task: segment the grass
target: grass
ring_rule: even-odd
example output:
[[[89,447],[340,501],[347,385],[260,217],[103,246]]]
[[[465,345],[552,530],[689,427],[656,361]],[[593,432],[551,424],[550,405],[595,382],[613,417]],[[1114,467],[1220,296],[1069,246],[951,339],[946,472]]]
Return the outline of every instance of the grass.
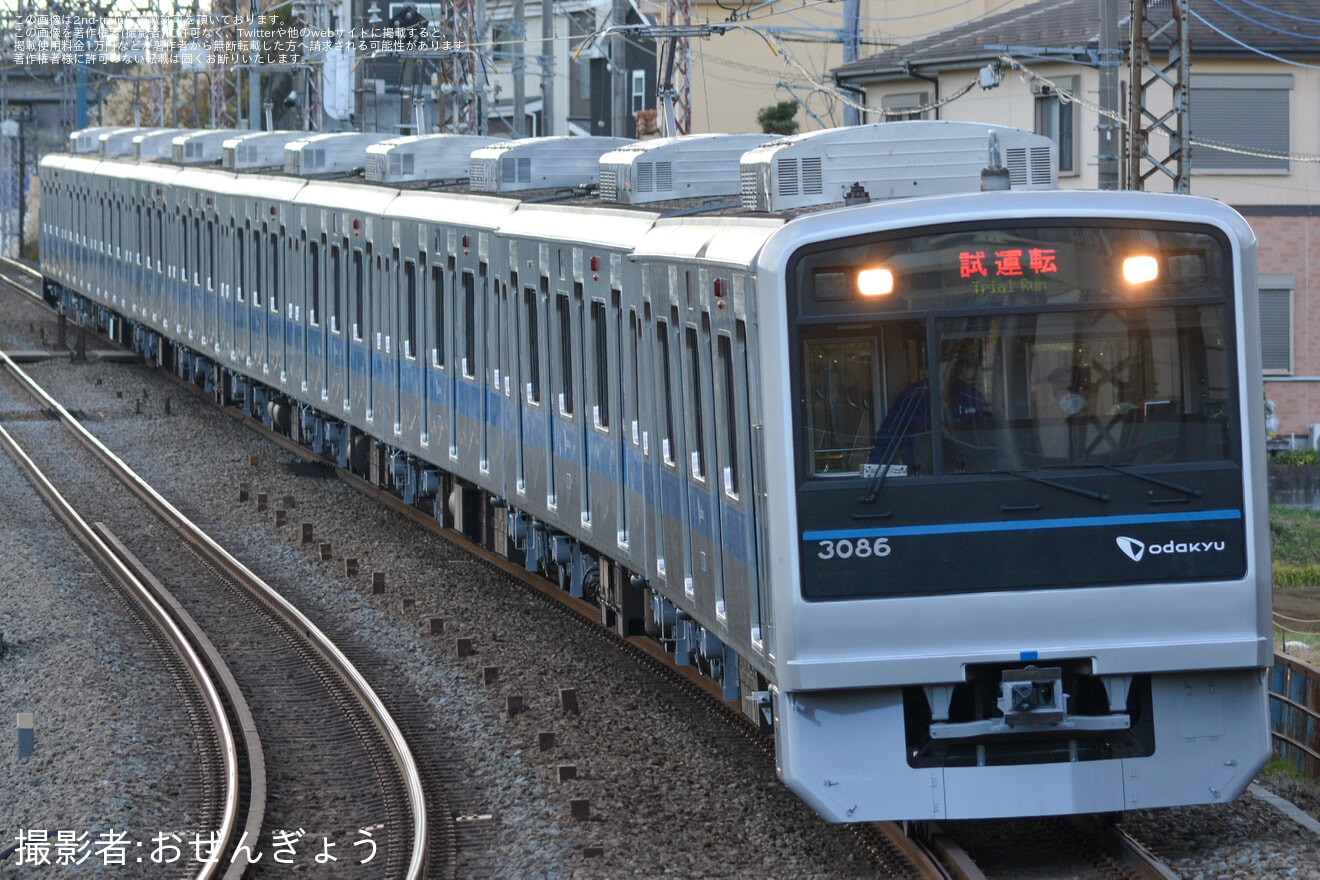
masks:
[[[1273,564],[1274,584],[1278,587],[1305,587],[1320,586],[1320,511],[1272,507],[1270,515],[1271,549]]]

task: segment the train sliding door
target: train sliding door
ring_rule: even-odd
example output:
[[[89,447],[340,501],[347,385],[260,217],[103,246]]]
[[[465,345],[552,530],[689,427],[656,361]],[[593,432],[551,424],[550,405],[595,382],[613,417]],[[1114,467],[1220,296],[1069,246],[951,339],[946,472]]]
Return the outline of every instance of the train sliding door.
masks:
[[[695,322],[689,322],[683,329],[681,372],[683,383],[688,456],[681,464],[687,488],[688,504],[685,592],[702,609],[712,608],[720,615],[724,615],[722,596],[716,606],[716,585],[722,583],[722,557],[717,481],[722,469],[719,452],[712,440],[715,426],[711,369],[711,316],[703,310]]]
[[[332,411],[346,411],[345,377],[347,370],[346,345],[345,299],[347,268],[347,256],[350,252],[346,241],[338,240],[329,247],[325,279],[326,319],[323,323],[323,331],[325,335],[325,382],[322,398]]]
[[[327,376],[328,324],[323,267],[325,235],[314,230],[306,245],[304,277],[306,304],[305,343],[302,355],[303,366],[301,387],[307,399],[323,403],[328,399]]]
[[[666,317],[656,316],[654,327],[654,372],[657,398],[656,403],[657,476],[656,497],[659,543],[656,549],[656,573],[666,583],[692,593],[685,580],[691,553],[688,525],[687,482],[683,463],[687,457],[683,399],[678,390],[682,388],[681,345],[677,328],[677,307]]]
[[[365,247],[353,247],[351,254],[349,305],[350,331],[348,345],[348,365],[344,373],[344,412],[354,414],[356,424],[363,424],[369,405],[368,389],[370,372],[371,352],[366,304],[368,271],[367,266],[371,257],[371,245],[366,243]]]

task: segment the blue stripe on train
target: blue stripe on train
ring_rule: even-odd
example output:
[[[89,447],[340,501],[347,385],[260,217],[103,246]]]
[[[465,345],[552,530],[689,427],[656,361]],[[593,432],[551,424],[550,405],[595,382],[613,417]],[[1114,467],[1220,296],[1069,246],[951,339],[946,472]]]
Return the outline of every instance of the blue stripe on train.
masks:
[[[1226,509],[1183,513],[1122,515],[1113,516],[1061,518],[1010,522],[979,522],[943,523],[885,528],[820,530],[803,532],[803,541],[925,535],[1023,531],[1072,528],[1096,527],[1242,519],[1242,510]]]

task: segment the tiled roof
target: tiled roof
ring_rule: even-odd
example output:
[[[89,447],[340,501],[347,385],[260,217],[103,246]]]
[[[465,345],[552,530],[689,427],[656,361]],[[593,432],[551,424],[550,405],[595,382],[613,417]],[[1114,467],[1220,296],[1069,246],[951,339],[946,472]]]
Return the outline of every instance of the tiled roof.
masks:
[[[904,63],[928,73],[934,69],[973,66],[1003,54],[988,45],[1084,53],[1098,49],[1099,0],[1042,0],[1010,11],[971,21],[834,69],[839,81],[904,78]],[[1320,59],[1320,5],[1311,0],[1200,0],[1193,4],[1190,31],[1193,57],[1244,57],[1254,54],[1235,40],[1265,52],[1291,58]],[[1148,16],[1159,23],[1168,20],[1171,8],[1170,0],[1149,0]],[[1119,0],[1120,43],[1127,47],[1128,3]],[[1214,28],[1196,18],[1197,14]]]

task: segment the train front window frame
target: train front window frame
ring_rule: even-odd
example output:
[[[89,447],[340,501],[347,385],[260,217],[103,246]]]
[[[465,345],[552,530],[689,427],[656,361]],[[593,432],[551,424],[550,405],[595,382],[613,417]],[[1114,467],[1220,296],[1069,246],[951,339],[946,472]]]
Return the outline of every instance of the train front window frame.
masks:
[[[796,261],[794,350],[800,475],[803,479],[898,477],[1003,473],[1035,468],[1181,464],[1234,460],[1240,445],[1233,419],[1237,404],[1229,248],[1222,235],[1208,228],[1152,223],[1126,230],[1116,224],[1039,223],[1027,228],[998,224],[878,237],[801,255]],[[1047,269],[1070,273],[1066,283],[1011,284],[991,295],[977,277],[960,284],[958,259],[988,251],[1027,254],[1035,241],[1053,245]],[[1161,274],[1151,282],[1124,283],[1120,274],[1124,253],[1154,253]],[[897,280],[892,296],[868,296],[853,279],[887,261]],[[1072,260],[1099,265],[1081,246],[1106,247],[1109,278],[1098,278]],[[893,329],[901,325],[924,352],[893,357]],[[921,250],[937,240],[941,249]]]

